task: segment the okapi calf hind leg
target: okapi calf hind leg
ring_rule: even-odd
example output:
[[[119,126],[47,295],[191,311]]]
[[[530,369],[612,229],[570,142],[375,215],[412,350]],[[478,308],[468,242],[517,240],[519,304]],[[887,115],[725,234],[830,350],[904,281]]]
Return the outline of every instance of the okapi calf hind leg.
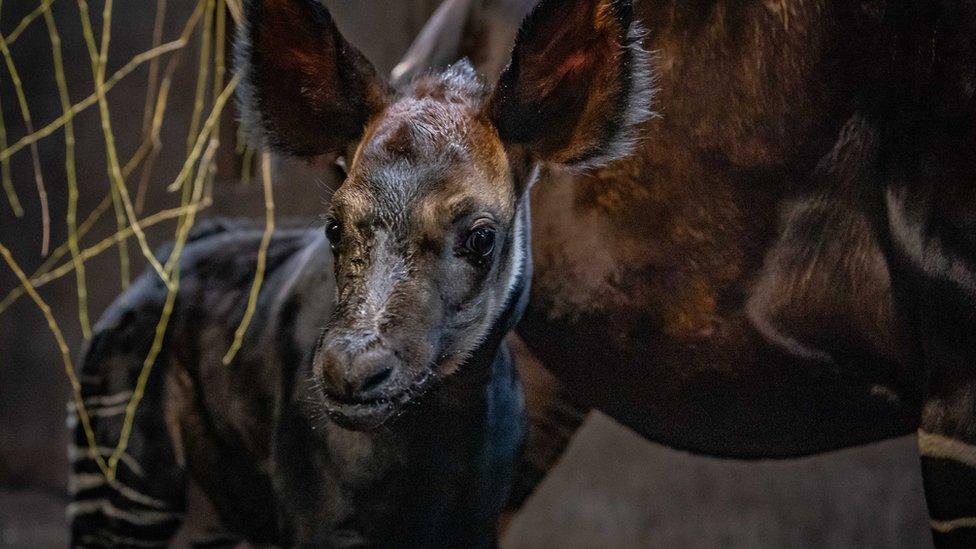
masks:
[[[246,224],[220,220],[200,223],[190,235],[181,263],[181,288],[174,305],[160,353],[149,372],[143,398],[139,402],[128,443],[119,463],[114,481],[108,482],[90,452],[87,436],[72,403],[69,407],[68,424],[72,439],[68,449],[72,470],[69,485],[73,498],[67,509],[72,546],[130,546],[143,547],[166,546],[182,525],[185,514],[200,515],[189,488],[188,465],[197,465],[205,451],[198,442],[211,440],[200,436],[190,440],[186,435],[198,432],[207,423],[194,377],[176,355],[187,352],[190,347],[180,333],[201,330],[199,315],[185,306],[204,304],[208,296],[232,304],[246,302],[247,285],[239,284],[238,292],[216,290],[218,278],[231,287],[236,282],[226,274],[235,271],[240,279],[250,279],[261,231],[240,231]],[[168,293],[165,284],[151,271],[140,276],[129,289],[109,307],[95,327],[94,336],[83,355],[80,374],[82,392],[99,453],[107,461],[119,442],[126,410],[151,347]],[[288,257],[295,247],[290,232],[280,230],[269,248],[269,280],[280,257]],[[237,461],[224,461],[221,472],[243,478],[245,469],[230,471]],[[232,268],[226,258],[244,257],[244,268]],[[201,275],[200,266],[213,270],[209,279]],[[169,252],[168,246],[156,254],[164,261]],[[208,535],[196,541],[214,541],[220,538]]]
[[[151,371],[142,400],[136,412],[131,436],[118,464],[114,480],[108,481],[92,454],[86,434],[73,403],[69,405],[68,426],[74,431],[68,451],[72,469],[68,484],[73,500],[66,510],[71,526],[71,545],[89,547],[165,547],[181,525],[186,505],[185,474],[177,462],[177,453],[168,435],[162,411],[165,398],[165,368],[157,367]],[[123,299],[113,304],[95,327],[95,334],[86,351],[81,369],[82,396],[89,415],[99,454],[108,462],[119,441],[127,406],[130,401],[166,298],[166,286],[155,277],[143,276],[136,281]],[[156,361],[163,366],[167,359],[164,352]]]

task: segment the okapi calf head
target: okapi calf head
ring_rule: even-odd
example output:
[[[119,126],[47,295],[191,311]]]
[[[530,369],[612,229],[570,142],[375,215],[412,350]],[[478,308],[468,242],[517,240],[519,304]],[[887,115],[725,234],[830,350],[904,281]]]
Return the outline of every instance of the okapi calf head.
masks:
[[[325,229],[335,257],[338,297],[335,315],[322,333],[312,370],[331,415],[350,428],[371,428],[383,423],[434,381],[454,373],[486,341],[513,298],[527,260],[527,192],[538,162],[551,162],[578,169],[597,167],[629,152],[635,125],[648,117],[651,88],[649,65],[630,1],[595,0],[543,1],[527,18],[518,34],[510,63],[495,86],[485,85],[464,60],[440,73],[422,75],[396,91],[383,81],[365,58],[341,36],[329,12],[316,0],[253,0],[246,5],[247,26],[239,43],[239,69],[245,72],[242,108],[249,126],[268,147],[296,157],[331,155],[347,158],[348,174],[332,198]]]

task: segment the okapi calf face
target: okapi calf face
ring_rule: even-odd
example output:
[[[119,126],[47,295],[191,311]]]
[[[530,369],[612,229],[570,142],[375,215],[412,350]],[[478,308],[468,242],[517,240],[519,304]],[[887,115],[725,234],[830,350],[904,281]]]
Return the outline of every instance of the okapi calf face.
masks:
[[[326,408],[345,426],[365,429],[380,425],[436,380],[452,374],[483,343],[508,304],[527,260],[527,191],[539,160],[581,169],[597,166],[629,152],[634,126],[648,117],[651,86],[647,54],[639,47],[640,32],[629,1],[545,1],[530,14],[519,33],[510,63],[495,87],[484,84],[464,60],[442,73],[423,75],[396,91],[381,80],[367,60],[341,37],[328,11],[316,0],[257,0],[247,3],[247,25],[238,52],[245,83],[242,99],[245,120],[265,144],[292,156],[336,155],[348,158],[348,176],[332,197],[326,229],[335,257],[338,294],[337,311],[320,338],[312,369]]]
[[[333,196],[325,228],[334,253],[339,297],[335,315],[321,338],[312,372],[322,383],[323,395],[334,416],[353,426],[371,426],[382,421],[433,380],[451,374],[486,335],[508,301],[524,266],[524,226],[517,216],[519,195],[511,182],[509,162],[494,129],[480,113],[483,91],[467,66],[457,66],[446,74],[418,84],[371,123],[353,157],[349,176]]]

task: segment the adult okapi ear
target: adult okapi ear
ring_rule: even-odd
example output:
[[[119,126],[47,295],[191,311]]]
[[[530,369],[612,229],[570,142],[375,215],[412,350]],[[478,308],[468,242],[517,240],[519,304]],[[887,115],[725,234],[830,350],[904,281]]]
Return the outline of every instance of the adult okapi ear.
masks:
[[[653,90],[649,54],[641,47],[642,29],[635,19],[631,0],[545,0],[529,14],[518,33],[510,63],[501,76],[488,106],[490,118],[498,129],[502,141],[510,145],[523,146],[538,159],[581,169],[599,166],[629,153],[634,143],[636,126],[651,115],[650,106]]]
[[[265,144],[289,155],[309,156],[342,151],[359,139],[369,118],[384,108],[388,95],[387,85],[379,78],[370,62],[341,36],[330,13],[318,0],[245,0],[245,24],[238,38],[236,56],[238,69],[243,74],[241,91],[239,95],[245,126]]]
[[[432,69],[443,69],[464,58],[468,59],[481,75],[492,80],[496,79],[510,59],[511,46],[522,21],[536,4],[538,0],[444,0],[425,24],[398,64],[392,69],[391,78],[394,85],[407,82],[417,75]]]

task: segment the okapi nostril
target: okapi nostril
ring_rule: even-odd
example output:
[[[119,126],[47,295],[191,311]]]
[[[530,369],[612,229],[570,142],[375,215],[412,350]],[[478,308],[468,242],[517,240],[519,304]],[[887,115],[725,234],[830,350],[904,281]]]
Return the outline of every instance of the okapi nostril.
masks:
[[[393,369],[389,367],[383,367],[374,373],[366,377],[361,384],[359,390],[362,396],[370,396],[369,393],[382,386],[392,375]]]

